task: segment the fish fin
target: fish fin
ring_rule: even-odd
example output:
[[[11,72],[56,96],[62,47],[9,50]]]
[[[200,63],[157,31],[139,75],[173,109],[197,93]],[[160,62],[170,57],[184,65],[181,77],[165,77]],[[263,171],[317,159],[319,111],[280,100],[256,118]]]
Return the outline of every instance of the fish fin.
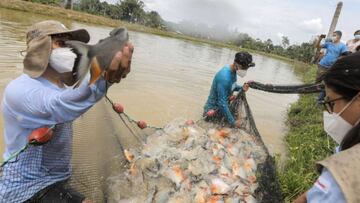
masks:
[[[74,41],[70,40],[65,42],[73,51],[77,56],[77,58],[75,62],[73,70],[73,74],[75,74],[76,78],[76,85],[73,87],[75,88],[79,86],[87,74],[89,70],[90,66],[90,60],[88,56],[88,52],[89,52],[91,46],[85,43],[78,41]]]
[[[109,34],[110,36],[114,36],[120,33],[127,32],[127,29],[124,27],[117,27],[119,28],[114,28]]]
[[[115,37],[119,39],[117,40],[124,41],[128,41],[129,39],[129,37],[127,29],[124,27],[118,27],[120,28],[116,28],[111,31],[109,35],[113,37]]]
[[[94,57],[91,62],[90,69],[91,79],[90,77],[89,85],[90,85],[96,82],[100,77],[102,73],[102,68],[101,68],[99,63],[96,57]]]

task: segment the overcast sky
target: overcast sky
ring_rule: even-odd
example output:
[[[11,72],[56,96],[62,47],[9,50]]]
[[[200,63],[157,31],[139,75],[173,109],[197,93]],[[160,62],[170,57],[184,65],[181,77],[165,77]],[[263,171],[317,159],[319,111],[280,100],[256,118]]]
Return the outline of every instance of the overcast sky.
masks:
[[[247,33],[256,38],[264,39],[271,38],[275,43],[279,41],[280,37],[284,35],[290,37],[290,43],[308,41],[316,34],[323,33],[327,34],[338,0],[143,0],[147,10],[155,10],[167,21],[179,22],[183,20],[188,20],[197,23],[197,22],[212,25],[221,23],[226,24],[232,28],[238,28],[238,31]],[[355,30],[360,29],[360,0],[343,0],[343,6],[337,28],[343,31],[343,41],[352,37]]]

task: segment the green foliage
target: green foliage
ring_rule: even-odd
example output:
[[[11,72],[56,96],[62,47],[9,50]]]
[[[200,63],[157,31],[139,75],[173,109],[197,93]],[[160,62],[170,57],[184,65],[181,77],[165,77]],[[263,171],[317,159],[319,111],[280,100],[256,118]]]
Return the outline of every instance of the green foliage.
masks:
[[[31,0],[31,2],[45,4],[50,5],[54,5],[58,6],[64,1],[62,0]]]
[[[123,15],[121,19],[129,22],[136,23],[144,24],[145,18],[145,11],[143,10],[144,6],[144,4],[142,1],[138,0],[123,0],[120,5],[121,10],[123,11]]]
[[[163,21],[160,15],[155,11],[152,11],[148,13],[146,18],[145,25],[150,27],[157,28],[162,28],[163,26]]]
[[[100,2],[100,0],[81,0],[80,2],[74,5],[74,10],[86,12],[91,14],[105,16],[113,19],[122,20],[132,23],[135,23],[143,25],[154,28],[165,29],[164,22],[160,15],[156,11],[144,12],[144,3],[140,0],[127,0],[119,1],[116,5],[106,3],[106,1]]]
[[[288,112],[288,119],[287,123],[289,127],[289,131],[285,138],[288,150],[288,159],[281,169],[281,173],[278,173],[283,193],[286,202],[291,202],[295,198],[310,188],[318,176],[315,166],[317,161],[319,161],[330,155],[335,150],[335,143],[324,133],[323,129],[322,106],[317,105],[316,100],[316,95],[311,94],[309,95],[301,95],[298,101],[291,106]],[[313,82],[315,76],[316,68],[312,65],[303,75],[303,79],[305,83]]]
[[[286,57],[307,63],[310,63],[313,55],[313,50],[314,50],[312,42],[304,43],[300,45],[293,45],[289,46],[291,41],[285,36],[282,37],[282,46],[277,45],[273,45],[273,42],[269,39],[262,41],[259,39],[252,39],[249,35],[244,33],[240,33],[236,39],[232,43],[243,48],[255,50],[278,55]]]
[[[290,41],[288,37],[286,36],[282,36],[282,46],[285,50],[290,44]]]

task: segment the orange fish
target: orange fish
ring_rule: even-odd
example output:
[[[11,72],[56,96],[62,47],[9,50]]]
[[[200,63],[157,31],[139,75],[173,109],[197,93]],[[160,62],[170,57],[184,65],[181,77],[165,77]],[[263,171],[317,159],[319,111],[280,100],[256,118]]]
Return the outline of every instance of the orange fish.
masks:
[[[213,194],[227,194],[230,190],[231,189],[229,185],[227,184],[222,180],[218,178],[216,178],[212,180],[212,185],[211,183],[210,189]]]
[[[221,164],[222,159],[221,158],[217,156],[213,156],[212,158],[213,160],[216,164],[216,165],[220,166]]]
[[[226,128],[223,128],[225,129],[221,129],[220,131],[217,131],[217,136],[221,137],[222,138],[227,138],[230,134],[231,130]]]
[[[245,170],[241,167],[240,168],[240,164],[235,161],[232,164],[232,169],[233,175],[239,177],[243,179],[246,179],[246,174]]]
[[[256,170],[256,164],[254,160],[255,159],[249,158],[245,160],[244,167],[247,172],[252,172]]]
[[[218,195],[214,195],[212,196],[211,196],[209,200],[208,199],[207,203],[224,203],[223,198],[222,196]]]
[[[194,203],[206,203],[207,197],[208,199],[209,193],[208,188],[201,188],[197,191],[194,201]]]
[[[133,155],[129,150],[125,149],[124,152],[124,154],[126,158],[129,162],[132,162],[133,161],[135,156],[134,157],[134,153]]]
[[[167,159],[166,158],[163,162],[164,165],[168,165],[170,162],[171,161]]]
[[[166,176],[170,179],[178,186],[180,185],[182,181],[186,178],[182,170],[179,165],[174,165],[171,169],[166,172]]]
[[[130,168],[129,170],[131,175],[133,176],[137,176],[138,174],[138,170],[135,164],[136,163],[131,163]]]

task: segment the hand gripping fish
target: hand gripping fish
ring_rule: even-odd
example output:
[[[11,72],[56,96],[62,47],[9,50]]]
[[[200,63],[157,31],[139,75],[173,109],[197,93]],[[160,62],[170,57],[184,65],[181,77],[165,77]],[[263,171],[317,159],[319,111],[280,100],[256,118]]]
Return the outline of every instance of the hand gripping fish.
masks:
[[[110,32],[110,36],[104,39],[100,40],[97,44],[93,45],[89,45],[85,43],[78,41],[71,41],[71,40],[64,42],[72,49],[77,56],[74,66],[73,70],[74,78],[76,82],[75,88],[79,86],[87,74],[90,69],[90,78],[89,85],[90,85],[96,82],[106,69],[108,69],[110,65],[112,60],[117,52],[121,51],[124,46],[129,39],[128,32],[126,28],[116,28]]]

